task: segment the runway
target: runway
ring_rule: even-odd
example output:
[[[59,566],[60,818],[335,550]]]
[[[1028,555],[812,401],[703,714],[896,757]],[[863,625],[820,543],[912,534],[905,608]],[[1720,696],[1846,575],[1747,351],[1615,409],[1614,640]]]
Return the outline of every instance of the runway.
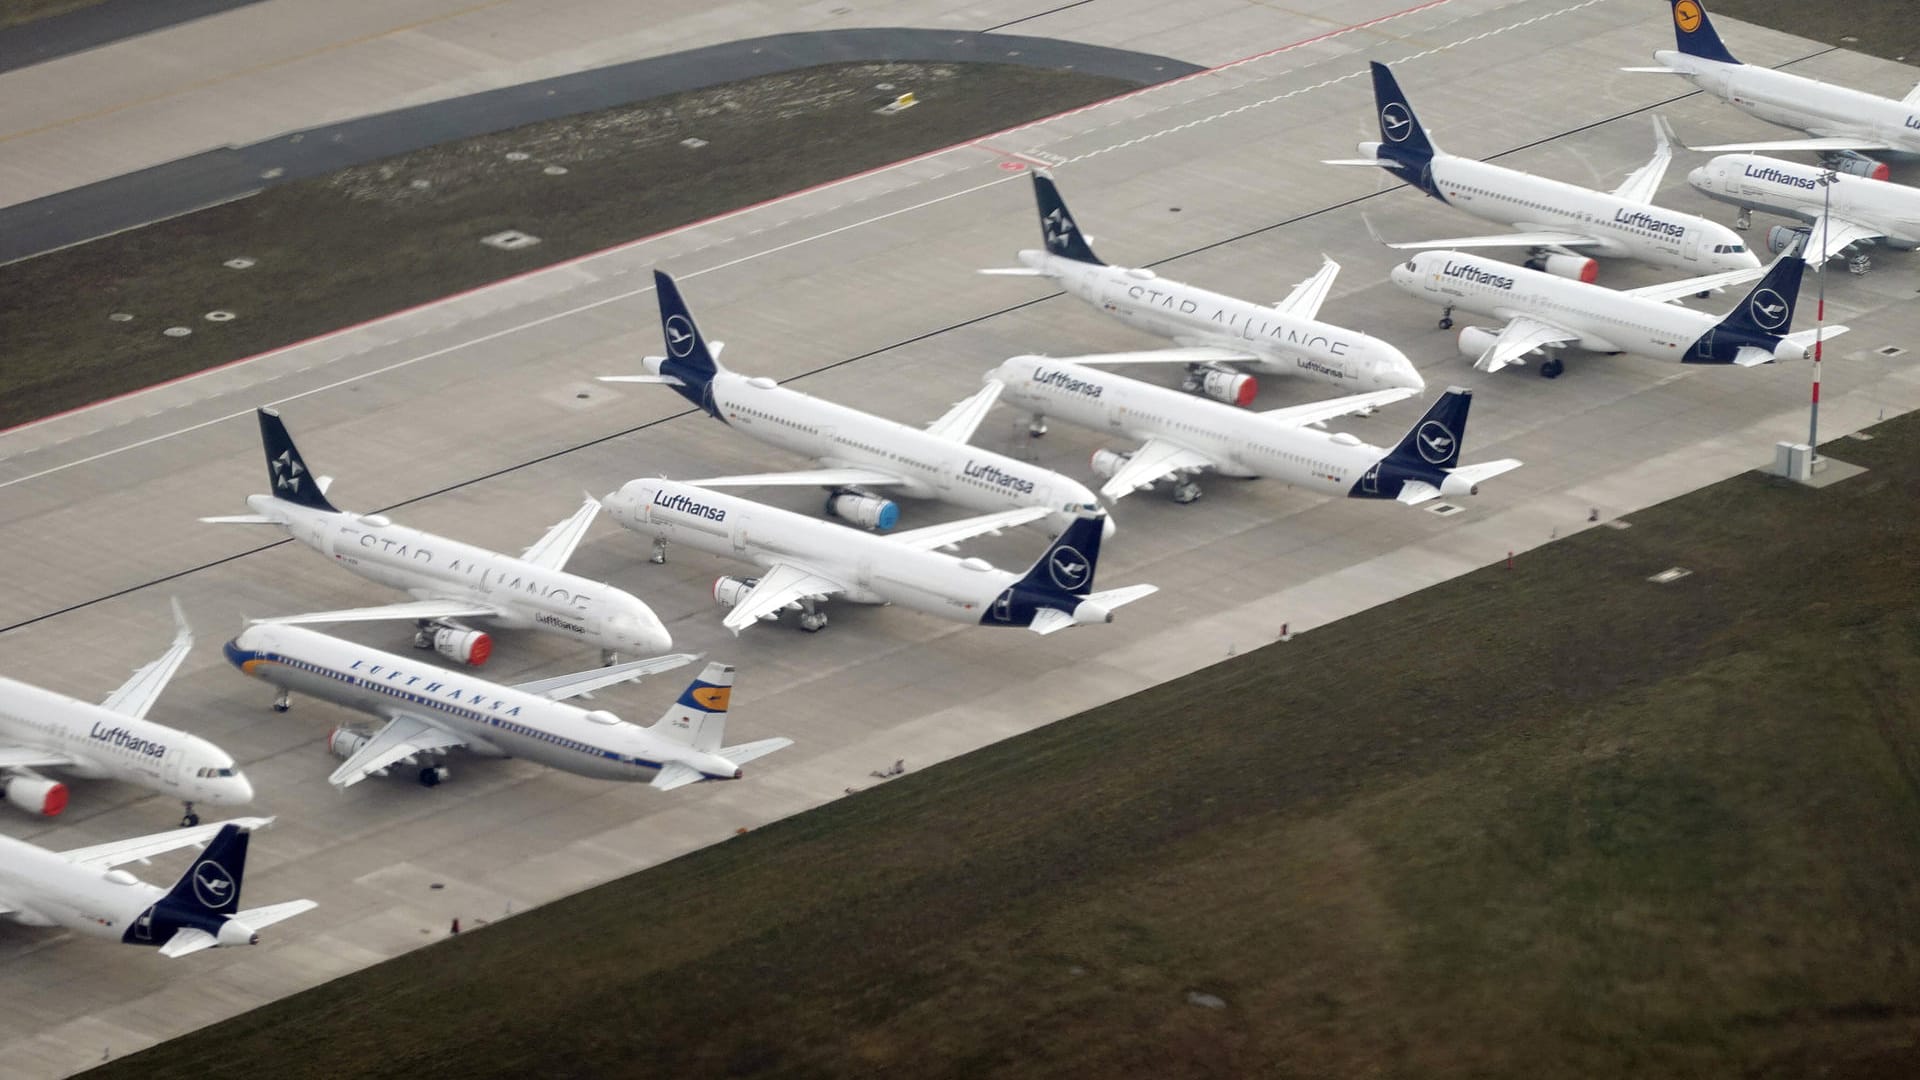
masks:
[[[278,823],[254,843],[248,903],[309,896],[322,905],[246,950],[169,962],[143,951],[0,925],[0,969],[11,1007],[0,1024],[0,1076],[70,1073],[436,939],[452,920],[492,920],[841,796],[899,758],[915,769],[1243,652],[1494,561],[1769,461],[1776,440],[1806,438],[1806,366],[1689,370],[1626,357],[1571,356],[1562,379],[1473,371],[1428,309],[1384,283],[1395,256],[1369,240],[1361,213],[1388,237],[1456,235],[1479,224],[1366,172],[1318,166],[1374,134],[1365,60],[1391,61],[1423,119],[1446,149],[1608,189],[1648,158],[1656,105],[1685,140],[1777,133],[1672,79],[1618,72],[1672,41],[1659,13],[1629,0],[1465,0],[1311,5],[1309,14],[1231,1],[1208,5],[1161,52],[1216,66],[1229,42],[1248,60],[600,254],[0,437],[1,671],[96,700],[167,645],[167,596],[179,596],[203,642],[152,714],[235,752]],[[1041,639],[840,604],[822,635],[764,626],[730,639],[707,587],[741,566],[678,550],[665,568],[647,565],[644,541],[601,522],[570,567],[635,592],[661,612],[680,647],[739,665],[730,741],[786,734],[797,742],[738,782],[659,793],[580,780],[521,763],[453,760],[454,780],[433,791],[390,778],[334,793],[322,736],[352,715],[309,700],[274,716],[270,690],[224,667],[216,647],[250,616],[397,600],[267,533],[197,524],[197,515],[236,513],[265,480],[251,409],[277,402],[312,466],[336,477],[332,501],[506,551],[519,550],[579,504],[637,475],[695,476],[801,466],[685,411],[665,389],[595,383],[594,375],[633,372],[661,342],[648,271],[671,269],[726,364],[909,422],[931,421],[1007,354],[1136,350],[1155,343],[1031,282],[976,277],[1038,239],[1025,167],[1046,161],[1104,257],[1251,299],[1278,300],[1328,253],[1345,266],[1322,316],[1384,337],[1416,359],[1434,393],[1452,383],[1476,390],[1464,460],[1516,456],[1526,463],[1450,514],[1309,496],[1271,483],[1211,479],[1194,506],[1143,493],[1118,505],[1119,533],[1100,562],[1101,587],[1152,581],[1163,590],[1102,626]],[[1878,353],[1913,341],[1914,257],[1881,253],[1871,276],[1833,275],[1828,316],[1853,328],[1829,350],[1820,431],[1831,438],[1920,405],[1911,358]],[[113,785],[79,784],[59,825],[0,816],[5,833],[64,848],[169,828],[178,805]],[[1719,19],[1744,58],[1883,92],[1912,85],[1912,69]],[[1113,44],[1147,38],[1167,15],[1158,7],[1097,0],[1019,23],[1019,33]],[[1082,477],[1099,437],[1061,425],[1031,442],[1022,417],[999,409],[975,441]],[[503,632],[487,674],[502,681],[587,667],[597,658],[544,637]],[[649,723],[681,688],[677,673],[599,698],[627,718]],[[1344,427],[1377,444],[1397,437],[1421,411],[1413,401]],[[1043,544],[1030,533],[971,546],[998,566],[1024,565]],[[1687,190],[1680,154],[1659,202],[1729,220],[1729,212]],[[1259,408],[1323,395],[1306,385],[1266,379]],[[1357,679],[1419,642],[1385,642],[1353,662]],[[1607,262],[1601,281],[1622,286],[1659,280],[1646,269]],[[361,626],[345,636],[400,648],[404,627]],[[813,511],[814,493],[770,491],[766,500]],[[957,514],[912,502],[908,526]],[[1718,312],[1733,298],[1688,302]]]

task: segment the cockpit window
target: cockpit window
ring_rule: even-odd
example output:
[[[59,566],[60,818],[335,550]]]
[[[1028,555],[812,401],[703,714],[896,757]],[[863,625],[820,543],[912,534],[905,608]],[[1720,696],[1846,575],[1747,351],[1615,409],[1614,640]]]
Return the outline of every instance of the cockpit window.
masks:
[[[1724,244],[1714,245],[1714,253],[1733,254],[1743,253],[1747,250],[1744,244],[1734,243],[1736,244]]]
[[[229,778],[237,775],[237,770],[232,767],[213,768],[208,766],[198,769],[196,775],[200,778]]]
[[[1410,271],[1416,271],[1417,269],[1415,260],[1409,259],[1405,266]]]

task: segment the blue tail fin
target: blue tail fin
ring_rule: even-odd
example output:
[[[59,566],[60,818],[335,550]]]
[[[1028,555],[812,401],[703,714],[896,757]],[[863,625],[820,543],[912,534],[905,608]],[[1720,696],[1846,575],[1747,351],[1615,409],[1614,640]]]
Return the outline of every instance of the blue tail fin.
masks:
[[[1713,27],[1701,0],[1672,0],[1677,48],[1684,54],[1707,60],[1733,64],[1741,63],[1727,49]]]
[[[1094,265],[1106,265],[1094,253],[1073,219],[1050,176],[1040,171],[1035,171],[1032,175],[1044,241],[1048,252],[1057,256]]]
[[[1097,560],[1106,522],[1105,514],[1077,517],[1032,566],[1015,586],[1073,596],[1083,596],[1092,591]]]
[[[207,916],[231,915],[238,911],[241,886],[250,834],[235,824],[225,825],[157,907]]]
[[[656,373],[680,380],[673,388],[689,401],[718,417],[711,393],[711,382],[715,374],[722,370],[694,320],[673,279],[663,271],[655,270],[654,276],[667,354]]]
[[[307,467],[278,413],[265,407],[257,409],[261,435],[269,469],[271,493],[277,499],[305,507],[330,512],[338,512],[321,491],[318,478]]]
[[[1430,164],[1437,151],[1390,70],[1383,63],[1371,62],[1370,66],[1382,141],[1376,153],[1394,175],[1430,194],[1437,194],[1431,176]]]
[[[1781,336],[1789,332],[1800,286],[1806,264],[1795,246],[1781,255],[1739,305],[1735,306],[1722,321],[1717,329],[1728,329],[1760,334]]]
[[[1472,391],[1452,386],[1429,409],[1422,419],[1412,427],[1385,460],[1389,463],[1404,465],[1422,471],[1453,468],[1458,465],[1461,446],[1464,441]]]

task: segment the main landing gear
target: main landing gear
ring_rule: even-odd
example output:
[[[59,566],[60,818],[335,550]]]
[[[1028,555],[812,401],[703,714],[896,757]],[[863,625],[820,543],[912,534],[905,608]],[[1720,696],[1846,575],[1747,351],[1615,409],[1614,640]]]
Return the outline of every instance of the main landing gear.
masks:
[[[1733,227],[1737,230],[1745,230],[1751,227],[1751,220],[1752,214],[1751,209],[1742,207],[1738,212],[1735,218]]]
[[[1454,325],[1453,314],[1454,308],[1450,305],[1443,307],[1443,311],[1438,323],[1438,328],[1444,331],[1452,329]]]
[[[1564,361],[1558,354],[1548,352],[1539,368],[1539,373],[1543,378],[1552,379],[1558,378],[1564,371]]]
[[[817,610],[817,602],[811,598],[800,600],[802,612],[798,620],[798,624],[802,630],[811,633],[816,633],[827,626],[828,620],[826,613]]]
[[[659,565],[665,564],[668,546],[667,541],[661,538],[656,538],[653,542],[652,549],[649,560],[652,564]]]
[[[601,664],[603,667],[616,665],[619,661],[617,650],[603,648],[601,651]]]
[[[1203,493],[1200,487],[1191,479],[1183,478],[1175,484],[1172,490],[1172,497],[1174,502],[1184,505],[1189,504],[1199,499]]]
[[[272,704],[273,712],[284,713],[290,710],[290,691],[284,688],[279,690]]]
[[[1048,430],[1044,415],[1039,413],[1033,413],[1028,426],[1028,433],[1031,438],[1038,438],[1047,434]]]
[[[193,807],[193,802],[184,802],[184,811],[179,827],[186,828],[195,827],[200,823],[200,819]]]

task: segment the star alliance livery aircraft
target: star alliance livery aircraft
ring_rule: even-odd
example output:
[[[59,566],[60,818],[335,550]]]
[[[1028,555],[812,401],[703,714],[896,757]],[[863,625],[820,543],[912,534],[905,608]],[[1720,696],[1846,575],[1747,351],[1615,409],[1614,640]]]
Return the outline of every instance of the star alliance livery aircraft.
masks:
[[[1119,432],[1142,443],[1132,451],[1098,450],[1092,458],[1093,470],[1109,479],[1101,493],[1113,501],[1172,477],[1174,501],[1187,504],[1201,495],[1193,477],[1209,469],[1226,476],[1274,478],[1331,495],[1396,500],[1412,506],[1437,497],[1477,494],[1479,482],[1521,466],[1513,458],[1464,467],[1458,463],[1472,394],[1459,388],[1449,390],[1393,449],[1370,446],[1351,434],[1316,431],[1312,427],[1342,416],[1366,412],[1413,395],[1410,389],[1388,390],[1261,412],[1244,410],[1064,360],[1027,356],[1010,359],[986,376],[1007,385],[1001,400],[1039,414],[1054,415],[1092,430]]]
[[[386,724],[373,733],[338,727],[328,738],[329,750],[346,760],[328,779],[342,789],[402,764],[417,768],[418,782],[431,788],[449,777],[446,767],[421,762],[459,746],[479,756],[519,758],[590,778],[646,783],[665,791],[699,781],[740,779],[743,764],[793,744],[789,739],[775,738],[728,747],[721,746],[734,669],[712,663],[655,725],[643,728],[604,710],[585,710],[561,702],[613,685],[682,666],[697,658],[682,653],[509,686],[356,645],[296,626],[256,622],[224,647],[228,660],[245,673],[281,687],[274,709],[285,712],[292,690],[386,719]]]
[[[389,605],[280,617],[284,624],[408,619],[416,622],[415,644],[462,663],[481,666],[492,652],[491,638],[456,621],[482,618],[510,628],[542,630],[600,646],[604,662],[611,663],[620,653],[649,655],[671,648],[671,637],[652,610],[631,594],[562,570],[583,538],[600,506],[589,497],[573,517],[552,527],[543,538],[516,558],[395,524],[383,515],[341,512],[325,498],[332,479],[310,472],[276,411],[261,408],[258,417],[269,470],[271,493],[247,497],[254,514],[200,519],[216,524],[272,524],[362,578],[409,592],[414,600]]]
[[[1597,279],[1597,264],[1589,256],[1620,257],[1693,273],[1758,269],[1761,264],[1734,232],[1703,217],[1660,208],[1652,202],[1672,158],[1666,122],[1656,117],[1657,154],[1611,194],[1440,151],[1419,121],[1387,66],[1370,64],[1382,141],[1360,143],[1361,159],[1331,160],[1327,164],[1380,167],[1435,199],[1473,215],[1515,229],[1515,233],[1393,244],[1397,248],[1528,247],[1530,268],[1589,283]]]
[[[1480,370],[1495,371],[1549,345],[1569,344],[1601,354],[1628,352],[1660,360],[1745,366],[1810,357],[1817,329],[1788,333],[1805,263],[1795,253],[1780,257],[1743,301],[1722,317],[1677,306],[1670,301],[1721,283],[1730,275],[1716,275],[1619,292],[1457,252],[1423,252],[1390,271],[1393,284],[1417,297],[1444,305],[1443,327],[1450,325],[1454,307],[1507,320],[1499,331],[1467,326],[1459,335],[1459,348]],[[1552,357],[1542,364],[1541,375],[1554,378],[1562,371],[1562,360]],[[1830,338],[1846,331],[1847,327],[1826,325],[1823,336]]]
[[[751,437],[821,462],[820,469],[707,478],[693,482],[709,487],[780,485],[827,487],[826,513],[881,532],[898,522],[898,506],[867,489],[878,488],[981,510],[1040,507],[1056,533],[1067,528],[1083,508],[1098,504],[1092,492],[1077,481],[1026,462],[968,445],[998,390],[989,385],[922,430],[779,386],[771,378],[746,376],[726,370],[717,361],[723,343],[707,344],[671,276],[654,272],[668,356],[644,358],[649,375],[601,377],[604,382],[663,383],[719,421]]]
[[[1298,284],[1286,299],[1268,307],[1158,277],[1151,269],[1109,265],[1096,256],[1066,207],[1050,174],[1035,170],[1032,178],[1046,249],[1019,251],[1020,268],[980,270],[987,275],[1045,277],[1081,300],[1145,332],[1172,340],[1179,348],[1106,355],[1096,361],[1103,364],[1182,363],[1188,367],[1185,389],[1240,406],[1250,404],[1257,392],[1256,379],[1223,365],[1244,364],[1261,373],[1309,378],[1354,391],[1424,387],[1424,380],[1401,350],[1376,338],[1318,320],[1317,315],[1340,268],[1328,258],[1314,276]]]
[[[1848,248],[1876,241],[1894,250],[1909,251],[1920,245],[1920,190],[1903,185],[1867,179],[1764,156],[1737,154],[1717,156],[1688,174],[1689,184],[1709,197],[1741,207],[1738,225],[1749,225],[1751,209],[1800,218],[1811,228],[1794,229],[1777,226],[1769,231],[1769,246],[1782,252],[1803,233],[1811,233],[1801,256],[1812,265],[1846,254]]]
[[[1024,575],[1000,570],[978,557],[960,558],[939,552],[966,539],[1024,523],[1045,512],[1039,508],[1012,510],[884,536],[867,533],[692,485],[661,479],[633,480],[604,501],[616,522],[655,539],[655,561],[663,561],[666,542],[676,540],[703,552],[753,562],[763,569],[757,578],[720,577],[714,584],[714,600],[730,609],[722,624],[735,633],[787,610],[799,610],[802,630],[819,631],[828,621],[816,604],[836,594],[854,603],[894,604],[946,619],[989,626],[1025,627],[1043,635],[1077,625],[1112,622],[1112,610],[1157,591],[1149,584],[1093,593],[1094,570],[1103,535],[1104,512],[1092,511],[1074,521]]]
[[[130,945],[157,946],[162,957],[175,958],[209,948],[258,944],[258,931],[318,906],[305,898],[247,910],[238,908],[250,830],[267,825],[271,818],[245,818],[55,853],[22,841],[0,837],[0,918],[35,927],[59,926],[89,936],[115,939]],[[189,847],[206,848],[170,890],[144,883],[118,866]]]
[[[1813,138],[1745,142],[1695,148],[1704,151],[1812,151],[1843,171],[1882,180],[1888,177],[1887,166],[1863,154],[1876,151],[1902,159],[1920,155],[1920,84],[1898,101],[1778,70],[1739,62],[1719,39],[1700,0],[1671,0],[1678,51],[1658,50],[1653,55],[1659,67],[1631,67],[1622,70],[1680,75],[1699,88],[1764,121],[1806,132]]]
[[[34,769],[56,769],[80,778],[118,780],[181,799],[185,806],[182,825],[198,825],[195,802],[231,805],[250,803],[253,788],[230,756],[202,738],[144,719],[191,649],[194,639],[175,601],[176,636],[165,654],[139,669],[99,706],[15,680],[0,677],[0,800],[29,813],[50,817],[60,814],[69,800],[66,785],[38,774]]]

